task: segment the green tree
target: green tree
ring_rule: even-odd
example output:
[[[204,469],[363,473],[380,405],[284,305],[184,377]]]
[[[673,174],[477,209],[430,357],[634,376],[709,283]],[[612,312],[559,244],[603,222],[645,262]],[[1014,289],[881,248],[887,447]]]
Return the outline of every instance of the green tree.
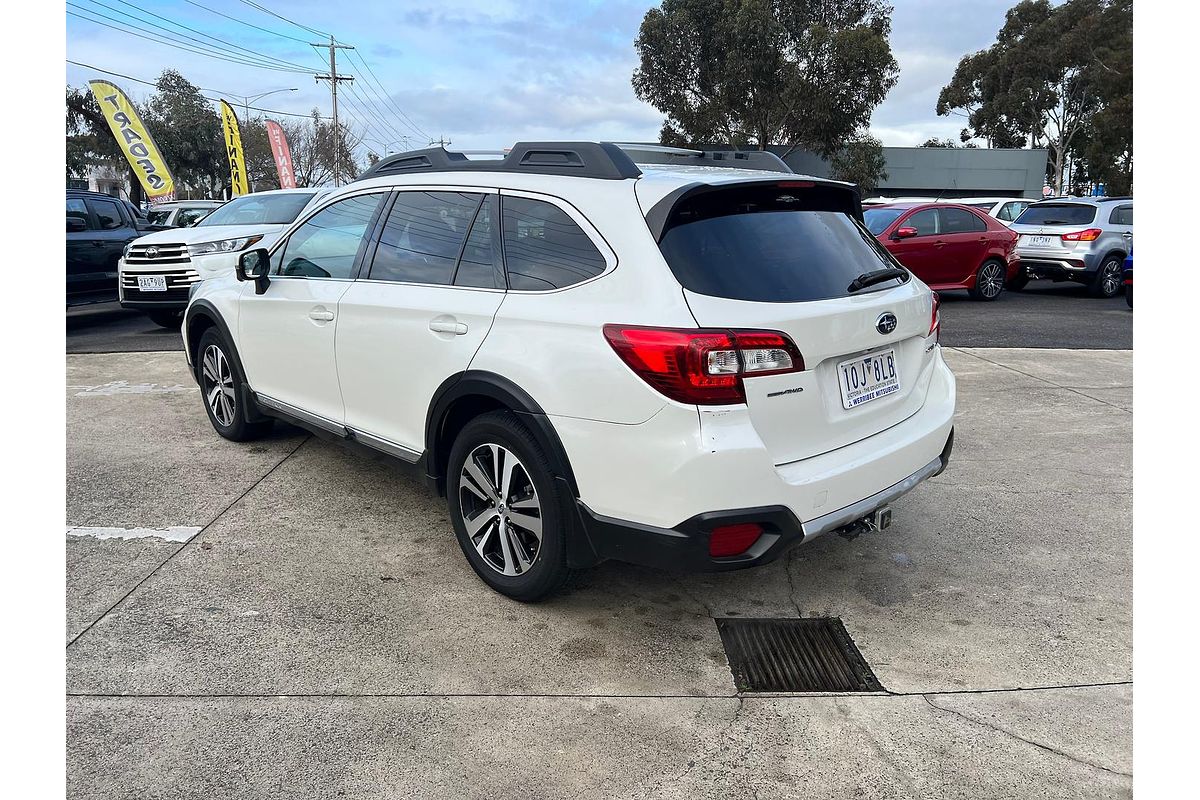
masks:
[[[68,178],[84,178],[92,167],[105,167],[115,170],[127,170],[135,201],[141,201],[141,190],[138,175],[129,165],[101,110],[89,88],[79,89],[67,86],[65,99],[66,111],[66,176]]]
[[[977,147],[976,143],[969,141],[963,143],[955,142],[952,138],[939,139],[935,137],[930,137],[918,147],[927,148],[937,148],[950,149],[961,148],[972,149]]]
[[[857,184],[862,194],[867,195],[873,193],[878,186],[879,182],[888,178],[882,144],[878,139],[865,132],[859,132],[848,139],[843,148],[834,154],[831,160],[832,178]]]
[[[179,187],[207,197],[220,197],[230,178],[221,119],[212,101],[202,95],[200,89],[174,70],[166,69],[156,83],[156,91],[145,102],[143,120],[152,132]]]
[[[1132,9],[1131,0],[1070,0],[1055,7],[1047,0],[1023,0],[1009,11],[992,47],[962,58],[950,83],[941,90],[936,108],[938,115],[965,112],[968,124],[963,136],[985,138],[992,146],[1013,147],[1021,146],[1048,147],[1050,154],[1048,172],[1052,186],[1061,192],[1069,164],[1084,157],[1094,172],[1132,171],[1132,118],[1120,109],[1132,106]]]
[[[869,123],[871,113],[898,79],[898,67],[888,44],[891,7],[881,0],[666,0],[646,13],[634,45],[641,60],[632,77],[636,95],[667,115],[659,138],[664,144],[717,143],[763,149],[770,143],[809,148],[830,158]]]

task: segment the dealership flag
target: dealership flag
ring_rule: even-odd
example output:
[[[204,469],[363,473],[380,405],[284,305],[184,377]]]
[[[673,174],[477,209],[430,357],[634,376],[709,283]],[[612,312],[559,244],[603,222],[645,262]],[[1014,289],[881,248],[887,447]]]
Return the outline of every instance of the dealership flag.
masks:
[[[265,124],[279,178],[281,189],[288,189],[297,188],[288,144],[284,131],[277,122],[269,120]]]
[[[101,80],[91,80],[89,86],[126,158],[137,174],[147,197],[152,204],[175,199],[175,189],[172,177],[157,146],[130,100],[115,84]]]
[[[249,194],[249,188],[245,169],[244,152],[242,146],[238,121],[234,111],[227,101],[221,100],[222,115],[225,143],[231,170],[231,178],[232,196],[236,197]]]

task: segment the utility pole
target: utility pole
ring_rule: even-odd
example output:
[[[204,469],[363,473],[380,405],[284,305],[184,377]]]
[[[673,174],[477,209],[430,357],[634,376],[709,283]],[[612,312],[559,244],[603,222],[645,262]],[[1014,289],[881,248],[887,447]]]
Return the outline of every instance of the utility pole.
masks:
[[[440,136],[438,140],[430,140],[428,146],[432,147],[436,145],[443,148],[453,143],[449,140],[445,140],[444,136]]]
[[[339,82],[352,82],[355,77],[346,75],[338,75],[336,65],[336,49],[356,49],[352,46],[343,44],[337,44],[331,35],[328,43],[309,43],[314,47],[328,47],[330,70],[328,74],[318,74],[314,76],[316,81],[326,80],[330,83],[332,103],[332,117],[334,144],[334,183],[335,187],[340,185],[340,130],[338,119],[337,87]]]

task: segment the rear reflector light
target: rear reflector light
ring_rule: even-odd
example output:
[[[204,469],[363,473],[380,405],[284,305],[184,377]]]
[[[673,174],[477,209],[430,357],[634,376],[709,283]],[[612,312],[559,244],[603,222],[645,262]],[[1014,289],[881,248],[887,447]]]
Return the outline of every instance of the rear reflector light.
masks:
[[[1090,228],[1082,231],[1071,233],[1066,233],[1061,235],[1061,239],[1065,241],[1095,241],[1102,233],[1102,229],[1096,228]]]
[[[744,378],[803,371],[803,358],[794,344],[786,335],[779,332],[657,328],[609,324],[603,327],[604,336],[614,350],[631,369],[651,386],[669,398],[683,403],[702,405],[723,405],[745,403],[745,395],[742,383]]]
[[[932,303],[931,324],[927,336],[936,336],[935,341],[940,341],[940,296],[935,290],[932,294]]]
[[[756,523],[742,523],[716,527],[711,532],[709,542],[709,551],[711,557],[725,557],[743,554],[747,550],[758,540],[762,533],[762,527]]]

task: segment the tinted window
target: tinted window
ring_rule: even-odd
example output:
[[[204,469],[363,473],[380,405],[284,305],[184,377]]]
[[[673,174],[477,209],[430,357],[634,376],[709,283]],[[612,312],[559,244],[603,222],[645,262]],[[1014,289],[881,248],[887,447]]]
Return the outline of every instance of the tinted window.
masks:
[[[797,302],[848,296],[848,286],[859,274],[896,266],[869,231],[842,211],[795,209],[803,201],[793,194],[755,189],[712,192],[681,202],[659,246],[676,278],[686,289],[706,295],[757,302]],[[881,289],[898,285],[891,281],[878,285]]]
[[[104,230],[110,230],[122,227],[124,223],[118,206],[116,202],[104,200],[93,200],[89,199],[87,203],[96,216],[99,229]]]
[[[476,217],[465,245],[454,279],[454,285],[483,288],[503,288],[503,275],[498,273],[493,234],[493,218],[497,197],[489,194],[485,200]]]
[[[368,277],[373,280],[449,285],[453,280],[456,261],[482,196],[468,193],[399,191],[382,232]]]
[[[210,209],[181,209],[176,217],[175,224],[178,227],[189,227],[194,225],[205,217],[210,213]]]
[[[251,194],[236,198],[225,204],[203,219],[199,225],[206,227],[220,225],[276,224],[285,224],[293,222],[316,194],[306,192],[288,194]]]
[[[1133,211],[1132,206],[1121,206],[1114,209],[1110,215],[1110,224],[1121,225],[1133,225]]]
[[[864,210],[864,217],[865,223],[871,232],[877,235],[881,233],[904,212],[903,209],[885,208],[869,208]]]
[[[940,232],[938,214],[936,209],[925,209],[914,214],[904,221],[903,226],[915,228],[918,236],[934,235]]]
[[[368,227],[382,198],[382,192],[349,198],[335,203],[323,209],[295,230],[285,244],[278,275],[329,278],[348,278],[353,276],[355,259],[366,235]]]
[[[606,261],[586,234],[563,210],[549,203],[518,197],[504,197],[503,202],[503,222],[504,258],[510,290],[545,290],[566,287],[598,275],[606,268]]]
[[[82,220],[87,229],[91,229],[92,225],[88,215],[86,206],[82,199],[76,198],[66,198],[66,217]]]
[[[946,234],[982,232],[988,230],[985,222],[973,213],[962,209],[946,208],[939,210],[941,218],[941,233]]]
[[[1017,218],[1016,223],[1023,224],[1048,226],[1059,225],[1078,225],[1091,223],[1094,219],[1096,208],[1090,205],[1058,203],[1039,203],[1029,207]]]
[[[148,212],[147,219],[151,224],[160,225],[167,225],[172,212],[172,209],[160,209],[158,210],[152,210]]]

